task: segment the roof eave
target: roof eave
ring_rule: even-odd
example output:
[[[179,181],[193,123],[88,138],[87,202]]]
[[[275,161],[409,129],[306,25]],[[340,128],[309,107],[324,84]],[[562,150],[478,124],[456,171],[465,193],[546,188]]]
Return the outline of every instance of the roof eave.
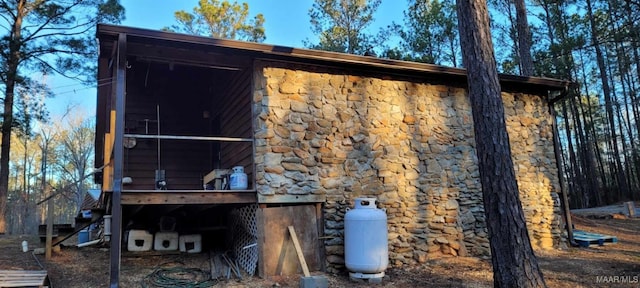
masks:
[[[124,33],[133,38],[163,41],[175,41],[197,46],[201,45],[217,47],[227,49],[234,49],[249,52],[258,58],[271,59],[285,58],[304,59],[346,65],[367,66],[401,71],[434,74],[442,74],[466,78],[466,69],[456,68],[430,64],[389,59],[326,51],[297,48],[259,43],[182,34],[171,32],[105,24],[98,24],[97,34],[100,39],[105,38],[117,39],[117,34]],[[527,85],[531,85],[551,91],[564,91],[571,85],[571,81],[539,77],[529,77],[505,74],[499,74],[500,81],[506,83],[519,83]]]

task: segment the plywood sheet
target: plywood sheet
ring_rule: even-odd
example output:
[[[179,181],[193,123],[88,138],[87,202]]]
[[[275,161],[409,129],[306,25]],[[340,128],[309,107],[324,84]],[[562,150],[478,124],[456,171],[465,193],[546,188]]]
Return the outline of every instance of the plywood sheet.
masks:
[[[304,256],[310,271],[317,271],[321,269],[319,246],[321,244],[318,238],[318,231],[316,217],[316,209],[315,205],[299,205],[295,206],[264,208],[259,208],[258,213],[260,255],[259,268],[259,273],[261,277],[280,275],[293,275],[302,273],[302,269],[297,257],[294,245],[289,234],[287,227],[291,225],[295,228]]]

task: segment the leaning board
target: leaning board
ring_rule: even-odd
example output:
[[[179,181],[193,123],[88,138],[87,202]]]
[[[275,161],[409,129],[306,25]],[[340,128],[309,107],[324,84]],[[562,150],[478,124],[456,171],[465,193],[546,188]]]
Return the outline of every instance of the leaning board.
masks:
[[[303,254],[308,265],[310,271],[317,271],[321,269],[318,231],[316,217],[316,209],[315,205],[300,205],[294,206],[263,208],[258,209],[257,218],[258,227],[259,262],[259,275],[263,277],[279,275],[293,275],[301,273],[302,271],[293,242],[289,234],[288,226],[293,226],[297,234]]]

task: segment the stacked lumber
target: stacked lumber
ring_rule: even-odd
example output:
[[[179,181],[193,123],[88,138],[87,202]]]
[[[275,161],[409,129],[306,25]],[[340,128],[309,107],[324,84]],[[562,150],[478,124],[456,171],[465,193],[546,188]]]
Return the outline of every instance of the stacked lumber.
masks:
[[[43,270],[0,270],[0,288],[17,287],[34,287],[45,288],[49,287],[47,275],[47,271]]]

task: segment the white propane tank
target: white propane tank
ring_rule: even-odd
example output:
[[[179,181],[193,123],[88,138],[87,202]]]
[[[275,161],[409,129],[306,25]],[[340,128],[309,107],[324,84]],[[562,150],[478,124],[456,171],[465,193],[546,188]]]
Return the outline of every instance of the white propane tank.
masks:
[[[241,166],[236,166],[232,168],[232,173],[230,176],[230,189],[233,190],[246,190],[248,187],[247,175],[244,172],[244,168]]]
[[[355,198],[355,208],[347,211],[345,217],[344,229],[345,251],[345,263],[347,268],[350,272],[351,277],[360,278],[380,278],[384,276],[384,271],[388,265],[388,252],[387,219],[386,210],[376,208],[376,198]]]

